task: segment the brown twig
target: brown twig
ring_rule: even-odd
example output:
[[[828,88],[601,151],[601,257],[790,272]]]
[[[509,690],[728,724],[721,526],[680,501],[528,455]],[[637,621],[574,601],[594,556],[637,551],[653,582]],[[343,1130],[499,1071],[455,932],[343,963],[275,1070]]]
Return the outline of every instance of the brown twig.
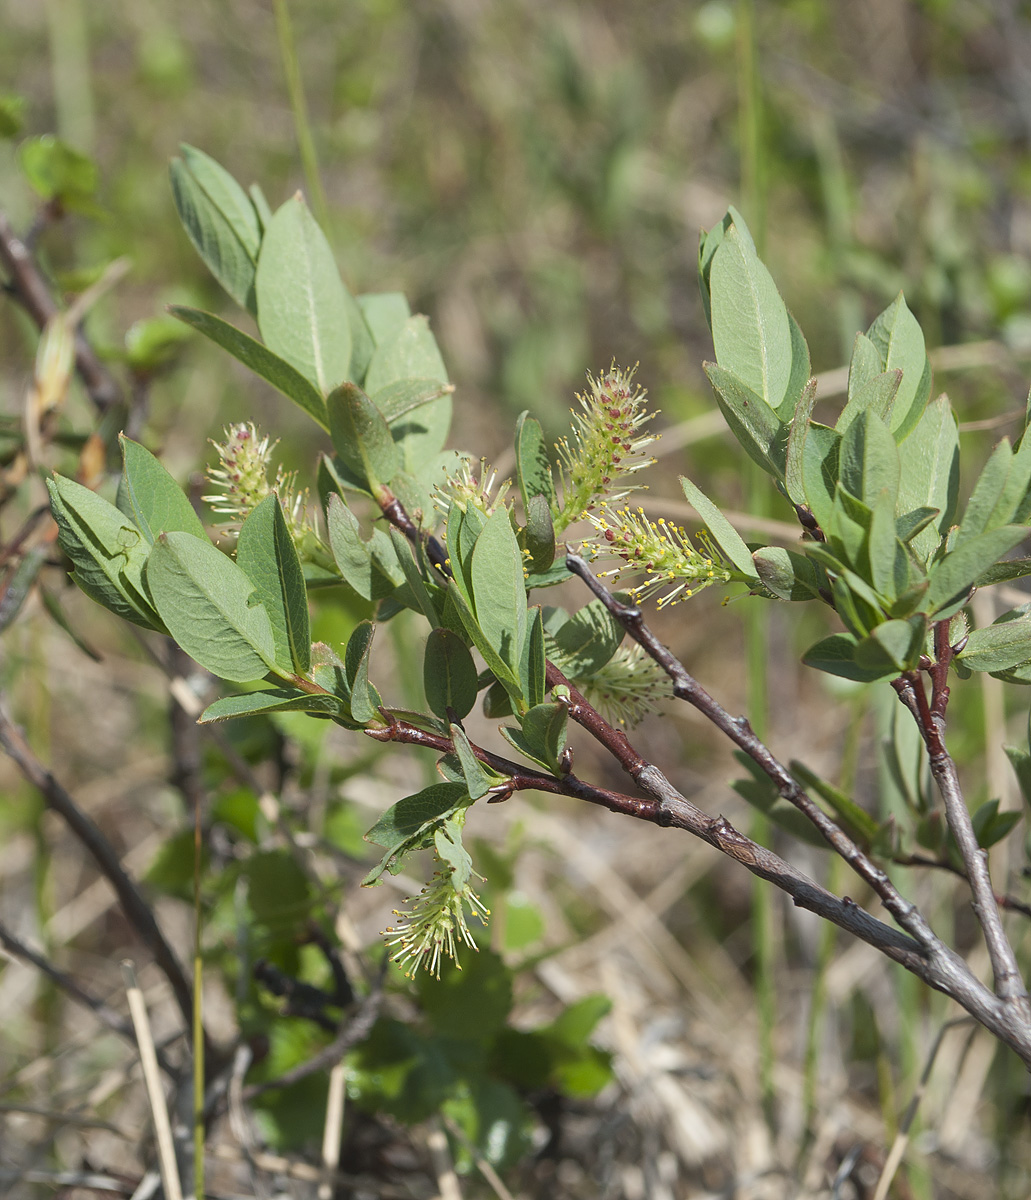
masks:
[[[378,1016],[383,997],[382,971],[370,993],[363,999],[354,1013],[341,1021],[337,1037],[311,1058],[274,1079],[250,1085],[242,1090],[241,1097],[244,1102],[249,1101],[269,1090],[287,1087],[321,1071],[330,1069],[350,1050],[369,1034]]]
[[[5,213],[0,210],[0,260],[9,275],[8,290],[22,306],[41,330],[59,310],[53,297],[51,288],[39,267],[28,244],[16,235]],[[102,363],[81,331],[77,331],[75,337],[75,361],[77,371],[96,410],[103,415],[122,402],[121,390],[114,378]]]
[[[131,1025],[121,1017],[119,1013],[109,1005],[91,994],[77,982],[73,976],[55,966],[44,956],[33,950],[0,923],[0,946],[10,954],[34,967],[47,977],[71,999],[81,1006],[87,1008],[105,1027],[119,1035],[135,1047],[135,1037]],[[171,1073],[171,1068],[164,1056],[158,1055],[164,1071]]]
[[[38,759],[9,715],[4,702],[0,697],[0,746],[15,762],[25,777],[39,792],[49,807],[59,814],[93,857],[101,871],[115,890],[127,919],[150,950],[173,990],[178,1006],[189,1029],[192,1021],[192,992],[180,963],[157,923],[151,909],[136,884],[124,870],[114,849],[101,831],[53,775]]]
[[[973,899],[972,906],[983,932],[992,966],[997,994],[1026,1023],[1031,1024],[1031,1002],[1012,947],[1004,931],[1001,914],[989,873],[987,851],[979,845],[959,781],[955,765],[945,745],[945,717],[949,696],[947,680],[953,653],[949,640],[949,621],[939,621],[934,626],[935,661],[926,669],[932,685],[929,699],[919,672],[908,672],[893,682],[893,687],[914,717],[928,753],[930,768],[942,798],[946,819],[964,864]]]
[[[996,974],[1000,985],[1006,983],[1009,992],[995,995],[976,978],[962,958],[936,936],[917,909],[899,894],[886,875],[811,799],[742,718],[734,718],[713,699],[648,628],[639,609],[620,603],[593,575],[584,559],[568,554],[565,565],[582,580],[635,641],[663,668],[674,684],[674,694],[692,704],[760,767],[777,787],[778,793],[802,811],[831,845],[874,890],[901,927],[914,938],[918,951],[901,958],[893,945],[881,945],[862,932],[858,935],[900,962],[934,988],[952,997],[1031,1066],[1031,1015],[1025,1012],[1026,998],[1011,994],[1010,976]],[[675,803],[679,795],[656,767],[650,766],[635,778],[653,796]],[[822,895],[804,906],[846,928]],[[750,861],[757,850],[763,855],[770,853],[736,833],[742,844],[739,859],[760,875]],[[912,709],[920,709],[920,696],[930,709],[920,689],[906,701]],[[720,849],[732,854],[733,838]],[[839,902],[859,911],[857,906],[846,898]],[[785,885],[771,874],[765,876],[780,887]]]

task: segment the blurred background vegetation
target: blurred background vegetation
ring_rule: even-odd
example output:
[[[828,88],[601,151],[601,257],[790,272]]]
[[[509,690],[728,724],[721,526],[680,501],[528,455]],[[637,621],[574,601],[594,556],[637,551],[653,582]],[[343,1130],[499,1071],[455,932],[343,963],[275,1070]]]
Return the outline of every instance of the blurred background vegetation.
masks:
[[[166,167],[181,141],[200,147],[277,203],[302,187],[328,232],[352,291],[402,290],[430,318],[456,386],[456,444],[502,462],[517,413],[529,407],[557,437],[586,371],[635,362],[668,430],[661,465],[688,474],[731,509],[756,505],[755,485],[715,423],[701,363],[712,351],[696,285],[697,233],[734,204],[743,211],[823,373],[846,364],[853,338],[903,287],[959,414],[985,452],[1024,402],[1031,345],[1031,16],[1014,0],[573,3],[532,0],[293,0],[288,8],[319,177],[306,176],[283,58],[283,5],[209,0],[0,0],[0,207],[21,233],[33,227],[41,200],[28,181],[40,137],[54,134],[96,163],[96,187],[41,232],[37,253],[61,296],[74,296],[123,255],[131,269],[91,310],[84,328],[117,374],[145,341],[146,416],[138,433],[184,481],[202,465],[224,423],[251,418],[280,437],[286,465],[310,470],[318,444],[303,417],[200,339],[178,340],[162,321],[166,303],[225,306],[175,219]],[[480,819],[483,861],[510,924],[494,948],[531,964],[518,978],[518,1020],[538,1027],[564,1004],[603,991],[615,1005],[601,1036],[617,1067],[601,1098],[562,1090],[566,1143],[509,1181],[525,1194],[587,1196],[824,1195],[845,1163],[852,1195],[869,1195],[948,1008],[907,979],[752,894],[745,877],[656,832],[519,800]],[[159,900],[158,911],[187,949],[189,870],[167,847],[189,847],[189,813],[170,784],[165,678],[112,620],[62,592],[72,624],[106,657],[97,667],[30,603],[3,638],[2,682],[37,752],[92,812]],[[773,613],[764,631],[705,597],[658,622],[693,670],[731,706],[763,705],[764,669],[742,646],[769,645],[769,739],[784,759],[795,753],[873,803],[877,744],[869,697],[805,679],[794,653],[813,638]],[[962,1030],[939,1059],[895,1196],[1024,1196],[1028,1193],[1027,1082],[1015,1061]],[[115,961],[132,941],[116,913],[90,892],[95,875],[11,771],[0,797],[0,905],[8,922],[116,997]],[[274,725],[277,779],[292,781],[295,824],[360,857],[360,833],[408,777],[361,746],[326,747],[301,721]],[[5,1094],[37,1105],[68,1087],[81,1103],[114,1060],[106,1051],[84,1065],[56,993],[11,966],[0,968],[0,1010],[9,1013]],[[976,796],[1018,806],[1000,745],[1025,738],[1026,695],[1003,697],[988,679],[957,700],[952,738]],[[692,719],[678,714],[642,731],[639,741],[714,811],[743,812],[725,785],[736,769]],[[83,1131],[10,1116],[14,1165],[127,1158]],[[7,433],[18,426],[39,334],[14,304],[0,307],[0,404]],[[201,776],[231,830],[255,810],[229,787],[224,750],[202,759]],[[374,941],[390,903],[346,894],[356,947]],[[955,913],[960,947],[979,953],[961,901],[912,878],[921,901]],[[226,734],[232,752],[267,768],[270,733],[249,724]],[[299,1154],[306,1138],[272,1107],[261,1137]],[[319,636],[338,642],[359,613],[319,604]],[[97,418],[74,386],[60,426],[88,433]],[[375,1148],[394,1178],[418,1175],[386,1132]],[[231,929],[234,889],[211,885],[221,927]],[[5,544],[38,496],[5,512]],[[230,968],[212,949],[213,971],[240,993]],[[473,1172],[468,1194],[491,1194],[492,1184]],[[679,491],[655,471],[656,497]]]

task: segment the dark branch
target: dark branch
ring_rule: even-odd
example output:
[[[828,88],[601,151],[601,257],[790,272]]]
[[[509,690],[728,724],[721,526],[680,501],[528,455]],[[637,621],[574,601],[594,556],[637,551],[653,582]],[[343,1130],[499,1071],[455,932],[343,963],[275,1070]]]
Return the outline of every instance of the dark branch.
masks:
[[[192,993],[180,963],[157,923],[151,910],[136,884],[124,870],[113,847],[89,816],[83,812],[64,788],[37,758],[8,713],[4,701],[0,697],[0,746],[15,762],[27,780],[38,790],[49,807],[59,814],[90,853],[114,889],[127,919],[150,950],[172,988],[187,1028],[192,1026]]]
[[[26,242],[16,235],[5,213],[0,210],[0,260],[9,275],[8,289],[42,331],[51,317],[59,311],[50,287]],[[75,338],[75,357],[76,369],[97,412],[104,414],[122,402],[121,388],[97,356],[83,334],[77,330]]]

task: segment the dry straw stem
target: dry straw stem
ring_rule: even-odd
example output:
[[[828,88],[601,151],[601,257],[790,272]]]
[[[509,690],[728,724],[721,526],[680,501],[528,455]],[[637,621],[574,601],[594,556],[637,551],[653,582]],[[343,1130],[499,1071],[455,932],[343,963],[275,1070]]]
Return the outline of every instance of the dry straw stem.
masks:
[[[639,609],[619,603],[593,575],[584,559],[569,554],[566,567],[582,579],[624,629],[664,669],[673,683],[675,695],[693,705],[759,766],[785,798],[807,816],[834,849],[874,891],[908,937],[870,916],[848,897],[839,898],[784,861],[738,832],[722,817],[712,818],[687,801],[652,763],[628,772],[656,802],[655,812],[635,814],[660,824],[685,828],[791,895],[795,903],[855,934],[958,1003],[1031,1066],[1031,1012],[1012,951],[1003,933],[983,854],[975,843],[965,846],[965,863],[969,878],[982,877],[975,891],[975,910],[987,937],[999,988],[997,995],[976,978],[962,958],[936,936],[916,907],[898,893],[885,873],[816,805],[742,718],[734,718],[710,696],[646,625]],[[951,790],[946,802],[966,807],[955,781],[955,769],[942,744],[931,751],[937,781]],[[937,691],[931,699],[943,712],[947,695]],[[596,720],[579,722],[597,737]],[[923,694],[922,685],[913,694],[914,709]],[[930,723],[940,733],[940,723]],[[962,852],[965,842],[957,836]]]
[[[126,959],[121,965],[125,983],[127,999],[139,1049],[142,1069],[154,1126],[162,1182],[167,1200],[184,1200],[182,1191],[168,1111],[161,1085],[161,1078],[144,998],[136,980],[132,963]]]

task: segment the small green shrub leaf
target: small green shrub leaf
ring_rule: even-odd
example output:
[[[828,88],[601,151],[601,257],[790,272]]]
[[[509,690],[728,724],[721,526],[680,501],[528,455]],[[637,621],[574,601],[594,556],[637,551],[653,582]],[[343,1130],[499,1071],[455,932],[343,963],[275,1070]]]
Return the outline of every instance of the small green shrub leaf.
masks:
[[[352,383],[345,383],[331,392],[327,399],[330,432],[337,455],[346,468],[373,487],[388,482],[401,465],[399,452],[385,418],[362,389]]]
[[[428,637],[424,657],[424,687],[428,704],[432,712],[446,720],[450,709],[459,719],[465,717],[474,706],[477,694],[477,671],[470,652],[462,639],[453,631],[443,628],[434,628]]]
[[[820,574],[813,562],[803,554],[781,547],[763,547],[752,554],[752,558],[760,580],[773,594],[784,600],[793,601],[806,601],[819,597],[822,584]]]
[[[758,581],[759,577],[748,547],[734,528],[715,505],[686,477],[680,476],[680,483],[688,502],[696,511],[717,545],[733,567],[750,579]]]
[[[260,342],[213,314],[187,307],[170,306],[169,313],[206,336],[294,402],[323,428],[328,429],[325,400],[313,384],[292,365]]]
[[[61,475],[47,480],[52,513],[57,524],[59,545],[75,567],[72,577],[83,592],[119,616],[143,627],[165,631],[161,618],[155,610],[143,581],[143,575],[150,547],[137,527],[117,508],[81,484]]]
[[[261,241],[261,227],[256,209],[251,199],[230,173],[211,157],[192,146],[181,144],[180,149],[183,161],[193,180],[205,193],[227,222],[252,260],[256,261]]]
[[[812,378],[803,390],[795,410],[788,437],[785,466],[785,488],[791,501],[797,505],[805,505],[807,501],[804,483],[804,462],[805,444],[816,399],[817,381]]]
[[[237,545],[236,562],[252,582],[271,622],[276,650],[276,663],[282,671],[306,676],[311,669],[311,632],[306,587],[299,557],[284,516],[279,498],[273,493],[267,497],[248,515],[241,528]]]
[[[330,547],[343,580],[366,600],[379,600],[389,595],[403,582],[404,576],[396,560],[392,544],[386,534],[378,527],[368,543],[362,539],[358,520],[338,495],[334,492],[329,498],[327,509],[327,524]]]
[[[716,393],[718,403],[731,430],[743,448],[758,465],[775,479],[781,480],[784,476],[789,428],[753,389],[723,366],[704,362],[703,367]]]
[[[527,629],[527,606],[521,555],[508,511],[500,506],[488,519],[476,540],[471,561],[471,579],[476,619],[486,638],[511,670],[517,670]]]
[[[431,785],[419,792],[405,797],[388,809],[365,835],[366,840],[384,848],[388,851],[379,865],[363,880],[363,884],[374,883],[385,869],[395,875],[400,868],[405,854],[432,844],[434,829],[471,803],[466,786],[464,782],[444,782]]]
[[[353,350],[349,298],[328,242],[299,192],[280,207],[264,232],[254,283],[257,300],[257,319],[262,338],[269,348],[296,368],[325,396],[348,379]]]
[[[375,628],[371,621],[362,621],[356,626],[347,643],[344,660],[346,677],[350,693],[350,708],[354,719],[364,725],[380,717],[379,708],[382,702],[378,692],[369,680],[369,659]]]
[[[313,694],[295,689],[271,689],[223,697],[207,707],[199,719],[200,724],[232,719],[236,717],[258,715],[275,712],[297,711],[333,717],[348,715],[346,707],[341,699],[335,695]]]
[[[417,380],[449,387],[447,372],[426,317],[420,315],[410,317],[393,334],[377,344],[366,375],[365,389],[371,396],[403,381]],[[452,411],[451,394],[448,390],[438,398],[423,404],[409,412],[394,427],[394,436],[401,445],[404,469],[417,476],[442,450],[449,430]]]
[[[840,453],[840,483],[852,494],[872,509],[880,492],[887,490],[894,504],[898,491],[900,475],[900,461],[896,443],[884,421],[867,409],[858,415],[842,438]]]
[[[944,620],[965,604],[969,592],[981,574],[994,564],[1029,535],[1028,528],[1021,526],[1004,526],[975,536],[937,562],[929,573],[930,584],[925,600],[926,612]]]
[[[529,514],[530,502],[534,496],[543,496],[550,506],[555,500],[554,480],[543,429],[539,421],[524,411],[517,420],[515,444],[517,478],[524,508]]]
[[[119,439],[123,460],[123,471],[118,490],[117,506],[136,526],[151,546],[160,532],[182,531],[207,541],[208,537],[201,521],[183,490],[153,454],[137,442],[120,435]]]
[[[255,282],[256,268],[254,255],[242,239],[234,225],[197,179],[186,162],[176,157],[169,166],[173,198],[182,224],[195,249],[216,280],[235,301],[253,314],[256,310]]]
[[[790,415],[809,377],[808,352],[801,358],[805,343],[798,344],[793,336],[788,312],[768,270],[758,257],[749,237],[742,237],[733,223],[726,231],[712,258],[708,271],[713,342],[719,366],[734,375],[772,411]]]
[[[835,426],[838,432],[844,434],[855,419],[862,412],[869,411],[874,413],[882,420],[889,424],[895,399],[902,380],[902,372],[898,369],[876,375],[859,388],[850,397]]]
[[[957,421],[947,398],[943,395],[928,404],[913,431],[898,447],[901,470],[896,511],[903,513],[922,508],[939,509],[939,519],[912,538],[910,545],[920,561],[927,565],[952,523],[956,509],[959,478],[959,439]]]
[[[823,672],[843,678],[860,682],[870,682],[886,677],[886,671],[864,667],[856,661],[857,639],[849,634],[839,633],[820,640],[806,651],[802,660],[805,664]]]
[[[612,659],[623,640],[625,630],[609,613],[600,600],[593,600],[578,611],[555,632],[552,638],[552,650],[556,663],[564,673],[574,679],[583,680],[593,675]]]
[[[967,638],[966,645],[956,658],[971,670],[988,672],[1004,670],[1031,661],[1031,614],[1025,614],[1012,619],[1001,619],[989,626],[971,631]]]
[[[895,400],[889,427],[897,442],[901,442],[913,430],[920,419],[930,396],[931,382],[931,369],[926,353],[923,332],[900,292],[893,303],[875,319],[866,334],[879,352],[884,371],[899,369],[904,373]]]
[[[358,295],[357,301],[376,347],[396,336],[411,315],[411,311],[407,299],[403,293],[391,292]]]
[[[175,640],[199,664],[221,678],[246,683],[263,677],[271,670],[283,670],[277,664],[271,622],[251,580],[240,567],[209,542],[179,531],[162,534],[151,549],[146,568],[146,581],[159,615]]]

